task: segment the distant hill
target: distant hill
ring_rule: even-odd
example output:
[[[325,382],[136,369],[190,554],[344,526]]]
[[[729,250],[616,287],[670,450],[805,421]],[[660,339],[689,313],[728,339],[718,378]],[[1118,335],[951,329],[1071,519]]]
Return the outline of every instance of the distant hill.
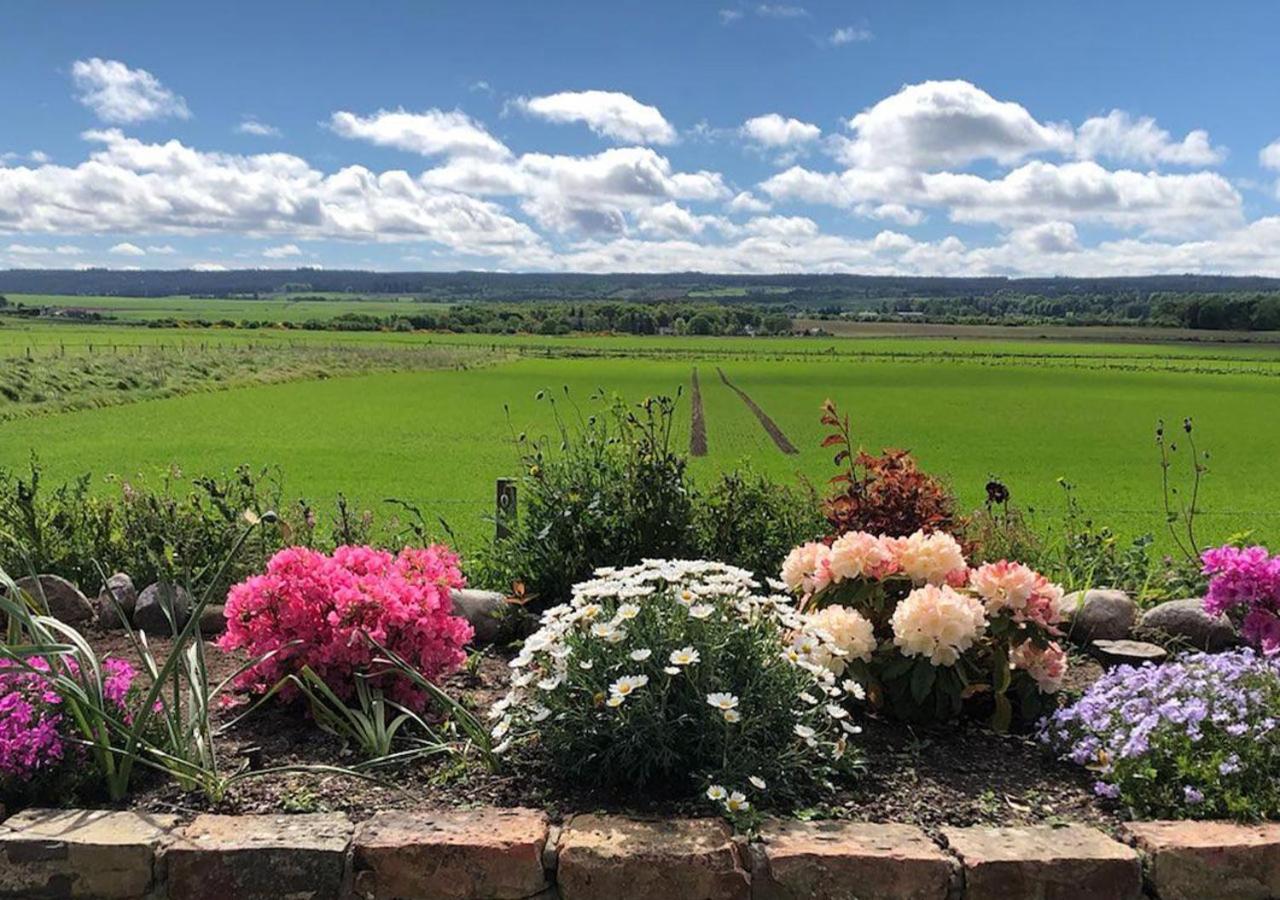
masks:
[[[615,299],[636,301],[665,300],[703,296],[723,302],[745,299],[758,303],[776,300],[792,305],[819,305],[872,299],[970,297],[1006,295],[1140,297],[1156,293],[1223,293],[1280,291],[1280,278],[1168,275],[1117,278],[962,278],[843,275],[726,275],[685,272],[657,274],[561,274],[458,272],[381,272],[320,269],[203,271],[37,270],[0,270],[0,293],[139,296],[197,295],[218,297],[253,296],[286,292],[305,292],[414,295],[449,301],[480,300],[506,301]]]

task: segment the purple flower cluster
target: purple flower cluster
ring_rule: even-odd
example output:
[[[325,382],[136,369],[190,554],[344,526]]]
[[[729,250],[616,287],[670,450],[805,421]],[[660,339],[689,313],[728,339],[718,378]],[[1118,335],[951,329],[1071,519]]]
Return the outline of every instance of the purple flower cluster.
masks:
[[[37,657],[28,661],[29,668],[8,659],[0,659],[0,784],[25,784],[37,776],[57,769],[68,757],[67,721],[62,712],[62,699],[43,674],[49,671],[49,663]],[[125,660],[109,658],[102,665],[104,699],[118,707],[123,717],[128,718],[130,696],[137,673],[134,667]],[[75,662],[67,660],[72,674],[76,672]]]
[[[1205,612],[1215,615],[1243,610],[1242,633],[1245,639],[1268,655],[1280,653],[1280,556],[1272,556],[1265,547],[1255,546],[1244,548],[1226,546],[1206,551],[1202,556],[1203,573],[1210,577],[1209,588],[1204,600]]]
[[[44,678],[7,659],[0,659],[0,782],[27,781],[41,771],[51,769],[60,764],[64,754],[63,740],[61,730],[62,716],[59,710],[60,698],[56,692],[50,690]],[[31,667],[47,671],[47,665],[39,659],[32,661]]]
[[[1280,659],[1245,650],[1214,655],[1193,654],[1163,665],[1121,666],[1105,674],[1073,705],[1059,709],[1041,724],[1041,739],[1067,759],[1093,770],[1100,779],[1094,790],[1101,797],[1120,799],[1139,810],[1162,815],[1192,814],[1253,815],[1262,809],[1274,814],[1280,807],[1276,785],[1280,762]]]

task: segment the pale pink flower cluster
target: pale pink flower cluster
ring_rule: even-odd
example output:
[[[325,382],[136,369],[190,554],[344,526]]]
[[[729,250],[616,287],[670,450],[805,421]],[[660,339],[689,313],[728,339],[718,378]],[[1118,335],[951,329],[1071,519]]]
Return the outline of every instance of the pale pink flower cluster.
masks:
[[[821,591],[830,585],[858,579],[881,580],[901,574],[918,584],[948,584],[957,587],[965,585],[968,570],[962,547],[952,536],[943,532],[926,533],[918,531],[908,537],[877,536],[864,532],[848,532],[829,545],[813,542],[794,548],[783,563],[782,581],[794,592],[810,595]]]
[[[968,567],[963,550],[954,537],[944,532],[925,533],[919,530],[900,542],[897,557],[901,571],[917,585],[926,584],[934,585],[949,584],[955,587],[963,586],[967,577]]]
[[[865,532],[849,532],[831,543],[828,565],[833,582],[862,578],[880,580],[896,573],[901,565],[898,560],[900,539],[872,535]]]
[[[400,656],[432,681],[456,669],[465,659],[464,646],[472,639],[473,629],[465,619],[452,615],[451,589],[465,586],[457,555],[442,544],[420,549],[407,548],[396,555],[366,547],[341,546],[330,556],[298,546],[280,551],[269,561],[266,572],[231,588],[225,607],[227,630],[218,643],[222,650],[243,650],[252,656],[275,653],[237,677],[237,687],[253,693],[266,693],[283,678],[309,666],[342,698],[353,695],[356,674],[371,672],[378,652],[365,638],[365,634]],[[394,700],[419,711],[426,705],[426,694],[395,674],[383,674],[373,681]],[[287,689],[281,692],[286,698],[295,695]]]
[[[1057,642],[1050,642],[1047,647],[1041,648],[1031,641],[1026,641],[1013,649],[1010,656],[1010,661],[1012,668],[1025,670],[1035,681],[1042,693],[1055,693],[1060,689],[1067,669],[1067,655]]]
[[[912,591],[897,605],[891,618],[895,644],[905,656],[925,656],[935,665],[951,666],[985,632],[986,620],[983,606],[977,599],[945,585],[927,584]]]
[[[1062,587],[1050,582],[1043,576],[1023,564],[1001,560],[994,563],[984,564],[970,573],[969,585],[983,601],[988,613],[994,615],[1007,610],[1017,622],[1031,622],[1051,630],[1062,620]]]
[[[805,616],[805,632],[814,635],[823,643],[815,653],[819,658],[814,661],[829,668],[835,675],[842,675],[849,660],[869,661],[877,646],[872,623],[857,611],[848,607],[832,605]]]

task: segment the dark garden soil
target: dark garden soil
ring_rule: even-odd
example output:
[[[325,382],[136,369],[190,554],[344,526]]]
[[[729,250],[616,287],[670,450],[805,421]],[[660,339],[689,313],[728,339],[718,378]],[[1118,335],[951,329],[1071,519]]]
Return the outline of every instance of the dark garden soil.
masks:
[[[920,730],[870,717],[858,742],[867,765],[862,775],[843,784],[817,808],[777,811],[801,816],[918,824],[931,832],[946,825],[1055,823],[1062,820],[1107,826],[1120,821],[1120,814],[1095,798],[1087,771],[1054,760],[1028,735],[996,735],[976,723],[961,723],[944,730]],[[246,813],[344,811],[357,821],[382,810],[488,806],[523,806],[544,809],[555,819],[586,810],[645,815],[707,815],[705,804],[647,797],[621,798],[554,781],[534,757],[507,759],[501,772],[488,772],[476,761],[426,761],[380,772],[381,784],[346,776],[308,772],[251,779],[238,783],[223,802],[213,807],[201,794],[187,793],[162,777],[143,776],[126,806],[191,815],[201,812]],[[248,761],[255,768],[308,765],[349,766],[357,762],[339,741],[316,728],[300,708],[270,704],[227,731],[220,745],[223,767],[232,772]],[[505,691],[509,654],[490,649],[471,673],[458,673],[446,683],[449,690],[481,713]],[[208,646],[211,683],[231,675],[242,662],[237,657]],[[98,653],[132,658],[125,636],[109,633],[91,637]],[[1088,660],[1077,660],[1072,673],[1076,688],[1095,680],[1100,670]],[[152,641],[153,650],[162,658],[167,642]],[[228,721],[243,710],[228,710],[219,714]]]
[[[721,368],[717,367],[717,371],[723,383],[738,395],[756,417],[763,428],[781,452],[791,455],[798,454],[798,450],[792,443],[772,418],[745,392],[732,383]]]
[[[690,441],[690,455],[696,457],[706,456],[708,447],[707,441],[704,411],[697,366],[692,368],[691,385],[691,418]]]

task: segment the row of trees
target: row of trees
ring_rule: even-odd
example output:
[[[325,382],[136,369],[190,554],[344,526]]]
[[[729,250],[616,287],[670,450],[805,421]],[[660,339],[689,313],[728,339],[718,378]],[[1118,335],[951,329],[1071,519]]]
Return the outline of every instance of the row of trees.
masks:
[[[1087,293],[1071,296],[1030,295],[1009,293],[940,298],[904,298],[878,301],[855,312],[866,318],[893,318],[906,314],[921,315],[926,321],[993,324],[1031,324],[1064,323],[1084,325],[1118,324],[1220,330],[1280,330],[1280,292],[1202,293]],[[850,311],[846,306],[834,305],[820,309],[818,317],[846,317]]]

